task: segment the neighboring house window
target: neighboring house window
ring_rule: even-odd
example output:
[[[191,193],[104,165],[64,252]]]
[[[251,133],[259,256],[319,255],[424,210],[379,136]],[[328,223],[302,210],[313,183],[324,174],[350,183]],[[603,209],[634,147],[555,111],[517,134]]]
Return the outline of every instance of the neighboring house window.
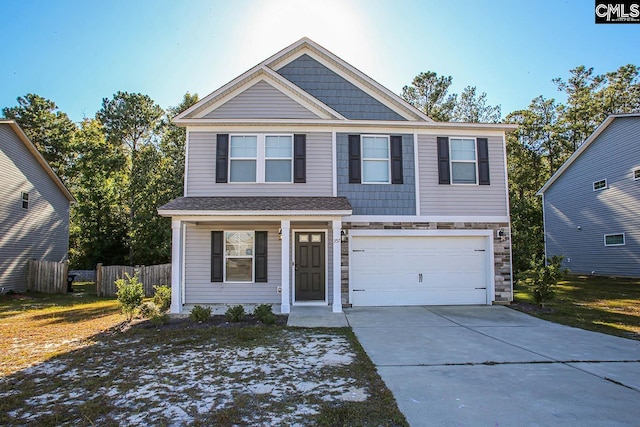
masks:
[[[354,184],[366,183],[371,184],[403,184],[403,147],[401,135],[348,135],[348,153],[349,183]]]
[[[437,137],[438,184],[469,184],[490,185],[488,142],[488,138],[461,138]]]
[[[211,282],[267,282],[267,251],[268,243],[266,231],[211,231]]]
[[[635,180],[640,180],[640,168],[636,168],[638,169],[635,169],[633,173],[634,179]]]
[[[605,246],[621,246],[625,245],[625,237],[624,233],[620,233],[618,234],[605,234],[604,237],[604,242]]]
[[[29,206],[29,193],[26,192],[22,192],[21,194],[22,208],[28,210]]]
[[[602,179],[604,180],[601,180],[593,182],[593,191],[595,191],[608,188],[607,187],[607,183],[606,179]]]
[[[293,139],[291,135],[284,136],[274,135],[267,135],[265,139],[265,182],[292,182]]]
[[[216,161],[216,183],[306,183],[306,135],[267,135],[263,134],[251,135],[239,135],[217,134]]]
[[[362,183],[389,183],[390,167],[390,159],[389,138],[386,136],[362,136]]]
[[[450,145],[451,173],[451,182],[454,184],[476,184],[476,143],[474,139],[450,138]]]

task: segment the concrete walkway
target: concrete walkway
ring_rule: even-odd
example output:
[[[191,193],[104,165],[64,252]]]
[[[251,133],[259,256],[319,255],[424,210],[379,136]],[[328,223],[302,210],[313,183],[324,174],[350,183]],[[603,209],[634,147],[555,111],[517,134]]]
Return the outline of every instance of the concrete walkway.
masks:
[[[300,327],[349,327],[344,313],[333,313],[331,306],[309,306],[299,305],[297,306],[292,306],[288,319],[287,326]]]
[[[502,306],[353,308],[345,310],[349,324],[395,397],[401,410],[413,426],[640,426],[640,342],[572,328],[544,321]]]

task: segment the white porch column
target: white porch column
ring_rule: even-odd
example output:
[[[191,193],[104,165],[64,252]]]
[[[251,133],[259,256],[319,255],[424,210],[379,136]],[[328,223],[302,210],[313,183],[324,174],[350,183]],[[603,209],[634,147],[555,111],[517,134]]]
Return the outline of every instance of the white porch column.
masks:
[[[181,287],[182,283],[182,259],[183,255],[182,250],[183,244],[182,225],[182,221],[172,218],[172,233],[171,282],[171,300],[170,313],[175,314],[181,313],[183,304],[182,297],[182,291]]]
[[[281,220],[281,279],[281,313],[290,313],[290,243],[290,220]]]
[[[333,299],[332,310],[334,313],[338,313],[342,312],[341,291],[341,231],[342,219],[332,220],[332,232],[333,266]]]

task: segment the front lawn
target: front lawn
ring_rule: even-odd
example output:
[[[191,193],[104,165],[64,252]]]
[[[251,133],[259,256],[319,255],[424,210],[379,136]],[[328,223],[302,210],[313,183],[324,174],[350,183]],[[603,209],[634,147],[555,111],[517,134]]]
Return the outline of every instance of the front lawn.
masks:
[[[216,322],[194,323],[187,319],[172,319],[168,325],[156,326],[147,321],[122,328],[123,317],[114,299],[85,296],[32,296],[27,300],[0,299],[3,353],[12,348],[22,333],[29,333],[29,348],[50,347],[52,351],[21,352],[3,360],[8,364],[0,378],[0,425],[36,425],[40,426],[79,425],[222,425],[316,425],[407,426],[406,420],[399,411],[394,399],[350,329],[302,329],[279,326],[240,326]],[[53,335],[34,331],[43,328]],[[76,344],[65,348],[67,340]]]
[[[640,340],[640,279],[607,278],[601,277],[575,276],[569,276],[557,285],[555,298],[545,305],[546,309],[537,309],[529,305],[534,303],[531,287],[527,285],[518,285],[515,289],[515,308],[520,309],[538,317],[558,323],[580,328],[633,339]]]

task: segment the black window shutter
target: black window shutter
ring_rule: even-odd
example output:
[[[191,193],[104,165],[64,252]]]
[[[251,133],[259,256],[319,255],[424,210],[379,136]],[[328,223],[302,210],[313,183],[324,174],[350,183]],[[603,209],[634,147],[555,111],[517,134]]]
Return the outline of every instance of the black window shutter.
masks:
[[[348,139],[349,147],[349,183],[361,183],[361,169],[360,146],[360,135],[349,135]]]
[[[488,138],[477,138],[478,167],[479,185],[490,185],[489,168],[488,143]]]
[[[402,146],[402,136],[390,136],[391,148],[391,170],[392,184],[403,184],[403,169]]]
[[[267,248],[268,244],[267,235],[267,231],[256,231],[255,234],[255,282],[267,282]]]
[[[437,146],[438,164],[438,168],[439,184],[450,184],[450,174],[449,151],[449,139],[446,137],[437,137]]]
[[[223,255],[224,246],[223,231],[211,231],[211,282],[223,282],[223,271],[224,253]]]
[[[306,135],[302,134],[295,134],[294,137],[294,183],[306,183]]]
[[[229,134],[217,134],[216,155],[216,183],[228,183],[228,158]]]

